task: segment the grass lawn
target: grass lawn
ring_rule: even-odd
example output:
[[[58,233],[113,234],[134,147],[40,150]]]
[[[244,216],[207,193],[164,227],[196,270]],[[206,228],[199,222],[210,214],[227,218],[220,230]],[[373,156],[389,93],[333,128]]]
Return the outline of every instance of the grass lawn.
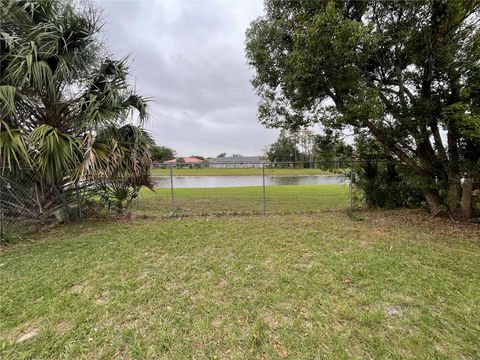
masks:
[[[174,203],[176,215],[191,215],[221,213],[236,214],[253,214],[263,212],[263,189],[260,185],[250,187],[212,188],[180,188],[174,189]],[[349,206],[348,193],[348,185],[292,185],[266,186],[266,210],[270,213],[283,213],[308,212],[337,209],[345,209]],[[141,214],[156,215],[170,215],[172,210],[171,195],[171,189],[157,189],[153,192],[145,189],[141,191],[136,211]]]
[[[66,225],[52,229],[27,241],[3,249],[1,253],[0,358],[9,359],[73,358],[102,359],[120,358],[137,359],[165,358],[272,359],[280,358],[301,359],[327,358],[480,359],[480,229],[474,225],[453,225],[448,219],[431,219],[426,213],[409,211],[371,212],[356,213],[357,220],[350,219],[342,212],[326,212],[315,214],[223,217],[190,217],[182,219],[142,218]]]
[[[173,168],[173,174],[177,176],[237,176],[241,175],[245,176],[250,175],[262,175],[262,168],[233,168],[229,169],[217,168],[200,168],[196,169],[182,168]],[[332,174],[333,172],[320,169],[302,168],[288,168],[284,169],[276,168],[265,168],[265,175],[315,175]],[[166,176],[170,176],[170,169],[152,168],[152,175]],[[339,169],[334,173],[343,173],[343,169]]]

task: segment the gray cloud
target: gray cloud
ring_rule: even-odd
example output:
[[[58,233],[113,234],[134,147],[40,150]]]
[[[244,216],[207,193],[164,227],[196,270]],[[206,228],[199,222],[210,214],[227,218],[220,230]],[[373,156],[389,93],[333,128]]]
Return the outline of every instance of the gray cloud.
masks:
[[[212,156],[222,152],[250,155],[259,154],[266,145],[274,141],[278,132],[265,129],[256,121],[257,99],[249,83],[252,73],[246,64],[244,52],[245,30],[250,22],[262,13],[263,3],[258,1],[98,1],[99,6],[104,9],[107,22],[104,28],[106,44],[117,57],[130,56],[132,71],[138,91],[152,99],[150,110],[152,117],[147,126],[159,143],[175,148],[181,155],[200,154]]]

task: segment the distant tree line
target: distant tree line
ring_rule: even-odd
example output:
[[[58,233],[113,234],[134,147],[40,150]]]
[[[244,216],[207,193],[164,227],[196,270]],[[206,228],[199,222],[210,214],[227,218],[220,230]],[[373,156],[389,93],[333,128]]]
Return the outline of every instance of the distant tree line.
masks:
[[[293,132],[282,129],[277,141],[267,147],[265,152],[269,160],[273,163],[283,163],[287,162],[296,163],[300,163],[304,167],[318,166],[325,167],[335,167],[353,158],[354,148],[351,144],[347,144],[338,133],[334,133],[332,130],[326,129],[323,134],[315,134],[308,130],[304,130]]]
[[[158,162],[160,163],[174,159],[176,155],[176,151],[172,149],[165,146],[155,145],[152,149],[151,151],[152,155],[152,159],[154,162]]]

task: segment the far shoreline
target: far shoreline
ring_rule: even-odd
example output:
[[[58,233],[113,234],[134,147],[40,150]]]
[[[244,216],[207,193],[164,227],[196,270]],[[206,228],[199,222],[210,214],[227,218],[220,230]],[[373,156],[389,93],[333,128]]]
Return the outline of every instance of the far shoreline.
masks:
[[[173,176],[262,176],[263,172],[263,168],[192,168],[194,169],[186,168],[173,168],[172,170]],[[301,176],[324,175],[336,175],[343,174],[346,169],[342,168],[337,168],[329,170],[325,170],[317,168],[265,168],[265,176]],[[163,176],[170,176],[170,168],[151,168],[151,175],[156,177]]]

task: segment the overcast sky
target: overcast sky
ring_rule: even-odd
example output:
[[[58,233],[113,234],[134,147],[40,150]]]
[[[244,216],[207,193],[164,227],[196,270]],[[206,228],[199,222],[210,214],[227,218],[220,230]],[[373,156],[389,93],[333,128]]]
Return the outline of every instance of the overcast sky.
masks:
[[[265,129],[257,122],[256,115],[258,99],[255,95],[250,83],[252,71],[247,65],[244,51],[245,31],[251,21],[263,13],[263,1],[177,1],[167,0],[129,1],[98,1],[98,5],[103,8],[106,21],[104,37],[108,47],[118,57],[130,56],[132,73],[135,77],[137,90],[142,94],[153,99],[150,105],[151,118],[146,125],[159,144],[174,148],[180,156],[196,155],[215,156],[222,152],[246,155],[259,155],[266,145],[275,141],[278,131]]]

